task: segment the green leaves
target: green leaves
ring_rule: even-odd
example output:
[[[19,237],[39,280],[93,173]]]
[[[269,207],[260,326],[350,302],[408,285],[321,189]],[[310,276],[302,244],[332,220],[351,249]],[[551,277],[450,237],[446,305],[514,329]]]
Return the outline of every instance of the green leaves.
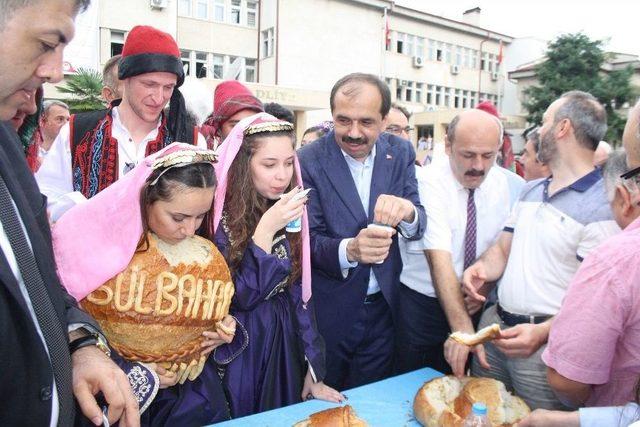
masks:
[[[546,60],[535,67],[539,85],[530,87],[525,90],[526,99],[524,105],[529,113],[528,120],[532,123],[540,123],[544,112],[551,103],[565,92],[572,90],[579,90],[588,92],[594,95],[606,108],[608,117],[608,131],[605,139],[615,146],[620,142],[625,122],[625,118],[616,112],[627,102],[632,102],[634,94],[630,81],[633,71],[630,67],[618,70],[610,70],[607,60],[612,59],[603,49],[604,42],[600,40],[592,40],[582,33],[562,35],[550,43],[546,56]]]
[[[89,69],[79,68],[77,74],[68,76],[65,81],[65,85],[57,86],[57,90],[72,97],[65,99],[73,113],[99,110],[106,107],[101,97],[101,91],[103,86],[102,77],[99,72]]]

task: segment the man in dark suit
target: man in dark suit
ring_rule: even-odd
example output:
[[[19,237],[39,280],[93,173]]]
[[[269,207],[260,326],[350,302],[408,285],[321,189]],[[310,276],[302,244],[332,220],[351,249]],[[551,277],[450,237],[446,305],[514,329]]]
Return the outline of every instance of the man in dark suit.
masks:
[[[426,223],[425,212],[419,201],[414,166],[415,154],[408,141],[387,133],[382,133],[390,106],[390,93],[386,84],[373,75],[356,73],[344,77],[333,86],[330,102],[336,130],[302,148],[299,154],[305,188],[313,188],[308,204],[312,252],[312,280],[318,325],[327,345],[327,374],[325,382],[337,389],[350,388],[382,379],[391,374],[394,348],[393,318],[395,314],[399,276],[402,266],[398,247],[396,230],[411,240],[422,238]]]
[[[56,274],[45,199],[40,193],[26,162],[22,147],[15,133],[7,123],[0,123],[0,344],[0,365],[2,369],[0,388],[0,425],[51,426],[70,426],[76,418],[75,396],[81,411],[97,426],[103,423],[103,414],[93,395],[101,391],[109,407],[108,416],[110,422],[121,421],[120,425],[136,427],[139,423],[137,404],[125,375],[98,346],[103,344],[98,327],[93,320],[78,308],[74,301],[62,288]],[[46,82],[59,82],[62,77],[62,51],[74,34],[74,19],[79,10],[86,8],[90,0],[28,0],[19,2],[2,1],[0,8],[0,121],[9,120],[37,87]]]

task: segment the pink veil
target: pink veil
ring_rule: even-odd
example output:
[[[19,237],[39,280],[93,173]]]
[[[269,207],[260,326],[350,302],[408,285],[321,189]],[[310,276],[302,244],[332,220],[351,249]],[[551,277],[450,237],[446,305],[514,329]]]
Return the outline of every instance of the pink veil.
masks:
[[[110,186],[87,201],[74,207],[64,214],[52,227],[53,244],[58,273],[62,284],[75,299],[79,301],[126,268],[134,254],[143,231],[140,206],[140,191],[152,171],[154,160],[177,151],[200,149],[192,145],[176,142],[147,157],[132,170]]]
[[[277,121],[276,118],[266,113],[259,113],[252,116],[245,118],[238,123],[217,150],[218,158],[218,162],[214,165],[216,172],[218,183],[214,199],[214,214],[212,218],[213,223],[210,227],[213,236],[219,225],[223,211],[228,181],[227,180],[229,170],[241,146],[244,136],[245,129],[258,120]],[[302,221],[302,281],[302,297],[305,304],[308,302],[311,296],[311,273],[309,227],[307,211],[305,206]],[[294,165],[298,183],[302,187],[301,169],[296,155],[294,159]]]

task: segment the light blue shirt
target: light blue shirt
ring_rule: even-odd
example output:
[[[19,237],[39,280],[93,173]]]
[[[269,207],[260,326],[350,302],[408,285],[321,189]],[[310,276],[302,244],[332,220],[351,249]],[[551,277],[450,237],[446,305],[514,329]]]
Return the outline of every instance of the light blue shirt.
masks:
[[[640,407],[634,403],[628,403],[628,405],[616,407],[592,407],[579,409],[580,427],[626,427],[640,419]]]
[[[360,162],[341,150],[352,176],[366,216],[368,216],[371,183],[376,152],[376,145],[374,144],[371,152],[364,162]],[[350,262],[347,257],[346,247],[348,243],[353,238],[346,238],[340,242],[338,254],[341,268],[343,272],[343,276],[346,277],[349,269],[357,266],[358,262]],[[417,232],[418,226],[418,215],[417,210],[414,206],[414,220],[411,224],[401,220],[399,225],[405,236],[413,236]],[[373,294],[380,291],[379,285],[374,273],[373,269],[371,269],[367,295]]]

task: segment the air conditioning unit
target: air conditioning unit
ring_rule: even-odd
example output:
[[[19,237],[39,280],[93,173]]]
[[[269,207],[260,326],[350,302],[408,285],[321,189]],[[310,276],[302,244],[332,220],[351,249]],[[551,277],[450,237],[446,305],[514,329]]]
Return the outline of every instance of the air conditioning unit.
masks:
[[[158,9],[163,9],[167,7],[168,5],[168,0],[150,0],[150,4],[151,8]]]
[[[399,86],[403,87],[407,86],[408,83],[407,80],[398,80],[399,84]]]
[[[499,77],[499,73],[497,72],[492,72],[491,75],[491,80],[493,81],[497,81]]]
[[[424,66],[424,58],[420,56],[414,56],[413,59],[413,66],[416,68],[420,68]]]
[[[459,74],[460,70],[460,67],[461,66],[453,64],[455,65],[451,65],[450,72],[451,70],[451,74],[455,75]]]

